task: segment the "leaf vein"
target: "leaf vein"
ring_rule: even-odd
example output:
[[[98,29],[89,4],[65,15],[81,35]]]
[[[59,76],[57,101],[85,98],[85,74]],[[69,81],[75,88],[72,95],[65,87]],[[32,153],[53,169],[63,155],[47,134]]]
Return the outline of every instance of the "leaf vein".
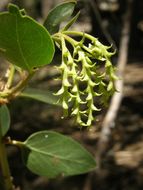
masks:
[[[70,161],[80,164],[83,162],[76,160],[70,159],[64,158],[66,157],[61,157],[61,156],[48,153],[46,153],[33,147],[29,146],[28,147],[29,149],[38,153],[50,156],[51,157],[56,158],[54,157],[61,159],[62,160],[69,161],[72,162]]]
[[[20,42],[18,30],[18,19],[16,14],[16,34],[18,47],[22,58],[24,63],[29,71],[30,69],[30,68],[27,62],[27,61],[24,56],[22,48]]]

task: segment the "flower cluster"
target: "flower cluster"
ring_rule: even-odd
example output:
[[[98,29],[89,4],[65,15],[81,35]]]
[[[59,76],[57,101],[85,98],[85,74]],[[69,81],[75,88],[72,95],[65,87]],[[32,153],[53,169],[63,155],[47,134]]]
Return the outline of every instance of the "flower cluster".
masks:
[[[99,108],[101,102],[105,104],[109,98],[115,91],[115,87],[114,83],[117,78],[115,74],[115,69],[111,62],[111,57],[114,53],[108,51],[110,47],[105,46],[99,42],[99,40],[88,34],[79,32],[67,31],[63,33],[58,33],[55,35],[56,39],[60,45],[62,52],[62,62],[58,69],[60,70],[61,74],[62,85],[60,89],[56,94],[56,95],[60,96],[60,100],[62,104],[64,111],[64,116],[67,116],[70,110],[72,116],[75,116],[76,122],[81,126],[91,126],[94,119],[93,113],[100,110],[102,108]],[[82,39],[79,41],[74,40],[70,35],[74,35],[73,34],[81,37]],[[73,47],[69,48],[69,43]]]

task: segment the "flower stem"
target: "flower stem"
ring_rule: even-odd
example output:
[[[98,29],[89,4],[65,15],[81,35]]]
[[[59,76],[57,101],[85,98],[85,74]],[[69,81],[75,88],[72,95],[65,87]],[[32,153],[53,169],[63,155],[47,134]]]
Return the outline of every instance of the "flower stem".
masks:
[[[89,34],[83,32],[75,31],[63,31],[63,34],[70,35],[79,36],[83,37],[84,36],[88,39],[92,41],[95,40],[96,40],[96,38]]]

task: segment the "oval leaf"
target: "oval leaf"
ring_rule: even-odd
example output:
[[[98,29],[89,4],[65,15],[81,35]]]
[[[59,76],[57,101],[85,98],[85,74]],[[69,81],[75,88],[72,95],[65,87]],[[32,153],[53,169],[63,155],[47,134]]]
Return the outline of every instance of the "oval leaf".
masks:
[[[41,131],[43,132],[38,132],[32,135],[24,142],[25,148],[22,149],[24,163],[31,171],[39,175],[44,176],[51,178],[61,175],[67,176],[80,174],[88,172],[94,169],[96,165],[94,159],[90,153],[86,150],[78,143],[72,139],[56,132],[48,131]]]
[[[61,22],[66,20],[68,16],[69,18],[72,14],[73,13],[76,2],[76,1],[73,0],[73,1],[66,2],[61,4],[57,6],[49,12],[49,13],[44,23],[44,25],[50,33],[50,34],[54,34],[54,33],[58,32],[59,28]]]
[[[54,96],[52,92],[47,90],[47,91],[42,90],[33,88],[26,88],[20,95],[21,97],[30,98],[40,101],[45,103],[54,105],[61,106],[61,104],[58,100],[60,99],[58,97]]]
[[[10,3],[9,8],[9,12],[4,12],[0,14],[0,54],[13,64],[23,69],[30,71],[34,68],[37,67],[43,66],[50,63],[53,57],[54,53],[54,45],[49,33],[48,32],[44,27],[35,21],[30,17],[23,14],[23,11],[20,11],[18,7]]]
[[[10,116],[8,108],[6,105],[2,105],[0,108],[0,123],[2,136],[4,136],[7,132],[9,130],[10,124]]]

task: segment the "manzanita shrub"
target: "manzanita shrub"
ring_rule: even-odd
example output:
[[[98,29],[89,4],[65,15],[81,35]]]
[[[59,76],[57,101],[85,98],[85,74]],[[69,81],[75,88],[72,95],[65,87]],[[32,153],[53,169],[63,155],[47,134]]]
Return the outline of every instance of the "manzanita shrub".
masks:
[[[74,117],[77,124],[82,127],[90,127],[94,119],[94,112],[101,110],[101,105],[106,104],[109,98],[115,91],[114,81],[116,81],[115,70],[111,62],[111,56],[115,53],[110,51],[110,47],[105,46],[96,38],[84,32],[70,30],[70,28],[78,18],[79,13],[72,17],[76,2],[73,0],[62,3],[50,11],[43,25],[40,24],[26,14],[25,9],[19,9],[15,4],[8,4],[8,11],[0,13],[0,56],[6,59],[9,64],[5,75],[1,76],[0,91],[0,165],[2,178],[3,189],[8,190],[12,190],[16,189],[13,185],[6,152],[6,144],[19,146],[24,163],[33,173],[50,178],[53,178],[60,175],[67,176],[80,174],[88,172],[94,169],[96,165],[94,157],[77,142],[70,138],[56,132],[50,131],[43,131],[34,133],[23,142],[17,141],[7,137],[7,133],[10,128],[10,113],[7,105],[15,98],[20,97],[32,98],[47,103],[61,105],[64,111],[63,116],[70,115]],[[41,89],[34,89],[27,86],[30,80],[39,69],[51,63],[55,54],[55,46],[61,50],[62,62],[57,68],[60,72],[61,88],[53,95]],[[61,22],[66,21],[68,17],[70,19],[64,27],[60,27]]]

